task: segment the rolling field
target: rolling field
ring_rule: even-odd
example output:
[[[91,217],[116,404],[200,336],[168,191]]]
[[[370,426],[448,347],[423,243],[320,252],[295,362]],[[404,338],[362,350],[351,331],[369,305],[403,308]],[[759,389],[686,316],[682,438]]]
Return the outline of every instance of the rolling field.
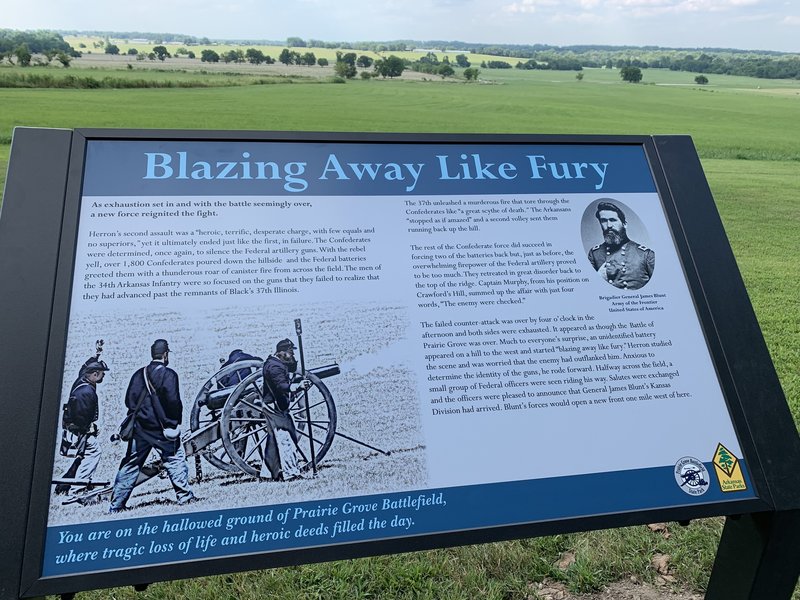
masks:
[[[576,81],[574,72],[481,70],[480,84],[440,80],[356,81],[335,85],[298,81],[288,84],[179,89],[0,89],[0,178],[4,177],[12,131],[15,126],[422,132],[665,134],[692,134],[795,420],[800,425],[800,97],[800,82],[709,75],[710,86],[694,86],[692,73],[644,70],[644,85],[622,84],[616,70],[584,70],[584,81]],[[522,598],[531,597],[530,584],[548,577],[567,583],[572,590],[597,590],[606,582],[633,576],[649,582],[659,577],[649,561],[654,553],[669,554],[676,583],[702,591],[707,581],[722,521],[710,518],[682,528],[670,525],[670,537],[640,527],[280,569],[156,585],[138,596],[130,589],[87,593],[85,598],[235,598],[278,597],[307,598]],[[171,79],[198,78],[199,71],[140,70],[137,62],[131,76]],[[75,62],[70,74],[124,76],[127,67],[107,71]],[[554,566],[563,552],[575,552],[576,562],[564,572]],[[253,73],[213,74],[222,80],[252,77]],[[61,75],[65,70],[50,68],[34,70]],[[281,65],[269,72],[281,74]]]
[[[701,157],[800,161],[800,118],[800,96],[774,93],[741,93],[738,88],[713,90],[693,87],[632,85],[619,82],[603,85],[585,81],[550,82],[518,72],[490,85],[434,81],[353,81],[343,85],[296,84],[190,89],[73,90],[69,89],[0,89],[0,139],[6,143],[14,126],[77,127],[208,128],[214,129],[471,132],[524,133],[692,134]]]

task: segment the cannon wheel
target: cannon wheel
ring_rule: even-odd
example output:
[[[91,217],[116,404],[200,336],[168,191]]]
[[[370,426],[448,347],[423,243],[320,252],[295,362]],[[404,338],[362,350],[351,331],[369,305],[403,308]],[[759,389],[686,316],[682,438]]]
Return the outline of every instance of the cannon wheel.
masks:
[[[264,401],[263,380],[261,373],[257,372],[250,375],[232,392],[223,410],[221,426],[221,435],[224,447],[232,463],[245,473],[262,477],[266,471],[264,450],[266,437],[274,434],[271,421],[265,414],[273,411],[271,397],[267,394],[268,401]],[[317,465],[322,460],[333,442],[336,426],[336,410],[331,393],[325,384],[315,375],[309,373],[305,376],[313,383],[308,392],[308,405],[304,406],[304,394],[296,394],[288,410],[294,421],[298,437],[296,447],[301,470],[305,471],[311,468],[310,440],[313,434],[314,454]],[[310,415],[310,432],[308,424],[307,410]]]
[[[260,372],[263,362],[256,360],[247,360],[234,363],[222,368],[206,380],[195,398],[190,415],[190,431],[195,431],[215,421],[221,420],[222,408],[212,409],[206,406],[211,393],[225,389],[220,380],[242,369],[247,369],[249,373]],[[220,437],[219,441],[207,447],[202,453],[203,458],[216,467],[227,472],[239,472],[241,468],[232,462]],[[234,390],[235,385],[227,388],[230,394]]]

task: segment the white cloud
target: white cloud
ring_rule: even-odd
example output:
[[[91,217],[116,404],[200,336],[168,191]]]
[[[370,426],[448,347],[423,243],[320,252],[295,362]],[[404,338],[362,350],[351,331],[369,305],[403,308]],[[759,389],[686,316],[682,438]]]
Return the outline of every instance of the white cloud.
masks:
[[[696,14],[743,11],[762,4],[765,0],[565,0],[558,2],[551,0],[517,0],[502,7],[506,13],[517,14],[545,13],[562,21],[583,19],[582,14],[588,11],[598,14],[621,10],[627,11],[629,15],[642,18],[668,14],[679,15],[689,13]]]
[[[565,6],[565,2],[557,0],[521,0],[504,6],[503,9],[505,12],[516,13],[532,13],[536,12],[540,9],[546,9],[549,13],[550,9],[568,10],[572,7]]]
[[[385,0],[377,4],[340,0],[331,5],[327,0],[298,0],[289,3],[276,0],[232,0],[221,3],[217,0],[138,0],[126,3],[109,3],[103,0],[83,0],[80,11],[62,0],[33,0],[29,3],[13,2],[3,8],[3,27],[18,29],[66,29],[167,32],[214,38],[283,39],[289,36],[337,41],[412,39],[449,39],[480,43],[511,43],[657,45],[670,47],[709,46],[754,48],[793,51],[800,51],[798,0],[499,0]]]
[[[586,12],[580,12],[578,13],[562,13],[554,15],[551,19],[551,22],[556,23],[565,23],[595,25],[604,24],[610,22],[610,17],[602,13]]]

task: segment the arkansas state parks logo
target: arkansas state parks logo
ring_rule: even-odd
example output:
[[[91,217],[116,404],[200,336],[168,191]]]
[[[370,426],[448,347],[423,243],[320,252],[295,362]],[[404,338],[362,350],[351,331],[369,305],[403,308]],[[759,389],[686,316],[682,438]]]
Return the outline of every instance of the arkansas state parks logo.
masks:
[[[726,447],[719,443],[715,452],[713,460],[713,464],[717,475],[721,491],[725,493],[747,490],[747,486],[743,476],[741,466],[738,459]]]
[[[693,496],[699,496],[704,494],[709,488],[709,473],[701,461],[693,457],[686,456],[680,459],[675,466],[674,473],[676,482],[681,489],[686,493]]]

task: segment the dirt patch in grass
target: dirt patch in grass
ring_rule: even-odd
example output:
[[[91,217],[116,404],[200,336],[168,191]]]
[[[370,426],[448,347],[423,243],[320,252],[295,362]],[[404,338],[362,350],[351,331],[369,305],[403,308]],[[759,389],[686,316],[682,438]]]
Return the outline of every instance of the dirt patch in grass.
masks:
[[[703,594],[673,588],[667,580],[659,579],[660,586],[641,582],[634,578],[630,580],[616,582],[604,587],[602,591],[589,594],[572,594],[563,583],[545,580],[541,583],[531,585],[531,593],[526,600],[703,600]]]

